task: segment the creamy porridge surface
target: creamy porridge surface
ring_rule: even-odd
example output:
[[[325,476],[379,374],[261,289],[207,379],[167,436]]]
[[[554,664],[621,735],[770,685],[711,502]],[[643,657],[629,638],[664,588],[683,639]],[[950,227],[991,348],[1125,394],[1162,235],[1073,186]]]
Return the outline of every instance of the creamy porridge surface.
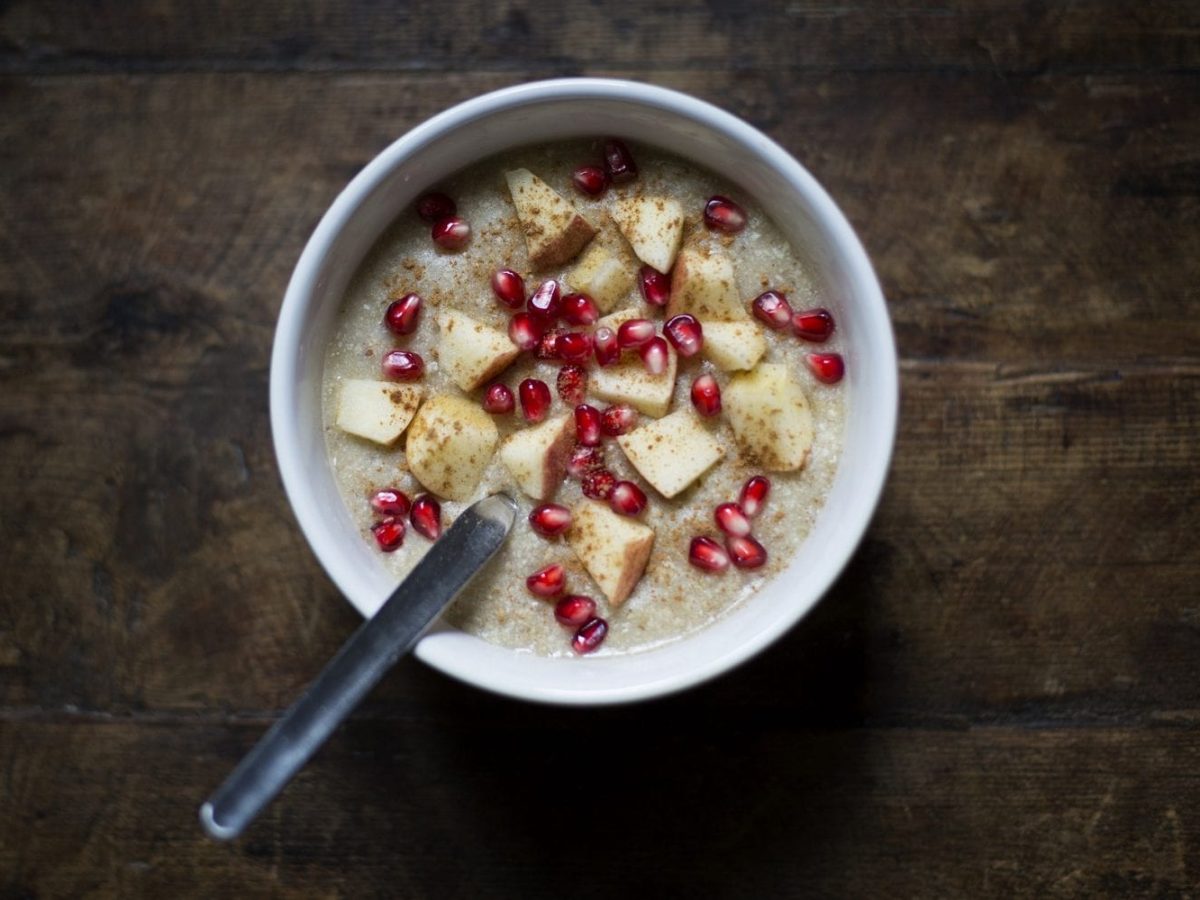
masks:
[[[713,175],[675,157],[633,145],[640,177],[591,200],[573,187],[570,176],[578,164],[598,159],[597,145],[581,141],[518,150],[477,163],[437,187],[451,196],[474,231],[470,245],[458,253],[443,252],[430,240],[430,226],[408,211],[379,239],[349,285],[326,356],[323,380],[323,415],[327,450],[343,499],[364,540],[375,544],[370,528],[377,517],[367,500],[379,488],[396,487],[415,497],[424,490],[407,470],[403,437],[387,448],[345,433],[335,425],[341,386],[346,379],[380,379],[380,359],[396,346],[418,352],[425,359],[424,396],[463,393],[437,366],[438,309],[453,308],[505,331],[512,312],[496,301],[489,283],[495,269],[506,266],[522,274],[530,293],[543,279],[564,276],[578,261],[534,274],[529,267],[525,241],[505,182],[504,171],[526,167],[569,201],[600,231],[594,240],[624,259],[634,273],[641,266],[607,215],[615,200],[641,192],[674,197],[685,210],[684,241],[722,242],[733,263],[739,293],[746,302],[768,288],[785,292],[795,310],[833,304],[815,285],[803,260],[751,199]],[[521,493],[498,455],[492,458],[473,500],[502,489],[519,501],[518,523],[497,557],[446,614],[448,623],[500,645],[544,655],[570,655],[570,631],[555,622],[551,603],[528,593],[525,577],[552,562],[567,569],[567,593],[591,595],[610,628],[601,655],[642,650],[689,634],[729,611],[779,571],[809,533],[832,482],[841,448],[844,414],[844,386],[820,384],[804,364],[806,352],[840,352],[839,334],[819,346],[762,328],[768,344],[763,362],[784,363],[803,387],[811,408],[815,438],[808,463],[800,472],[764,472],[740,459],[730,426],[723,414],[703,421],[726,449],[725,458],[675,498],[667,501],[638,475],[614,440],[604,439],[608,469],[643,486],[650,503],[639,520],[655,530],[655,544],[643,577],[622,607],[612,609],[563,538],[548,539],[533,532],[525,517],[539,502]],[[770,552],[763,568],[709,573],[688,564],[688,544],[694,535],[721,537],[712,520],[716,504],[736,500],[743,484],[754,474],[767,474],[773,486],[764,510],[754,521],[754,534]],[[550,417],[571,411],[554,390],[561,361],[542,361],[525,352],[498,379],[514,390],[525,377],[544,380],[554,395]],[[747,228],[734,236],[706,231],[702,217],[705,201],[716,193],[734,198],[749,213]],[[389,301],[411,291],[425,299],[418,330],[407,338],[394,336],[381,323]],[[680,359],[671,411],[690,406],[691,381],[701,372],[713,372],[724,389],[730,378],[701,356]],[[402,547],[378,558],[399,580],[432,544],[410,529]],[[661,327],[662,311],[645,305],[636,284],[614,310],[636,307]],[[571,508],[582,496],[578,481],[566,477],[553,501]],[[502,437],[526,426],[518,405],[514,414],[493,416]],[[467,504],[442,500],[443,521],[447,526]],[[601,410],[610,404],[590,396],[587,401]],[[478,403],[482,390],[468,396]]]

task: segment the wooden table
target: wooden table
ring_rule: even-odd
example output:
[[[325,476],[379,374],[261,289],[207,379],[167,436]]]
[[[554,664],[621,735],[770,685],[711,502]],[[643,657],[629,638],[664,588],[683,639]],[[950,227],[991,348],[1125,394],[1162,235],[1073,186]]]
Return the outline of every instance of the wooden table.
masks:
[[[1167,0],[870,2],[587,3],[209,3],[198,0],[102,0],[86,4],[14,0],[0,11],[0,897],[119,896],[735,896],[1193,896],[1200,881],[1200,293],[1200,6]],[[315,563],[283,497],[269,440],[266,390],[273,325],[288,275],[318,218],[349,177],[397,135],[450,104],[507,84],[571,73],[631,77],[685,90],[741,115],[783,143],[829,188],[864,238],[888,295],[901,353],[903,406],[893,473],[878,515],[852,564],[816,611],[762,657],[712,684],[669,700],[614,710],[559,710],[498,700],[406,661],[242,841],[224,847],[201,835],[195,808],[356,626],[356,617]]]

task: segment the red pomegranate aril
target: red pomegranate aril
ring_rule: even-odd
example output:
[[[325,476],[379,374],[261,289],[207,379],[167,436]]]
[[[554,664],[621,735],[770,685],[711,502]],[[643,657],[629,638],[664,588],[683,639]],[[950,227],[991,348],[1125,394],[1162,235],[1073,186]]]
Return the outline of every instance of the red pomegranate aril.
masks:
[[[561,301],[561,316],[569,324],[577,326],[589,326],[595,323],[599,317],[599,311],[591,297],[584,293],[575,292],[565,295]]]
[[[647,498],[645,494],[635,483],[628,481],[619,481],[614,484],[609,495],[609,504],[613,511],[621,515],[630,516],[637,516],[644,510],[647,504]]]
[[[571,513],[569,509],[558,504],[548,503],[534,508],[529,515],[528,519],[531,526],[537,533],[547,537],[554,537],[564,532],[571,525]]]
[[[385,312],[384,323],[388,330],[397,335],[408,335],[415,331],[419,323],[419,317],[423,302],[421,297],[415,293],[410,293],[390,303]]]
[[[406,516],[409,512],[411,505],[410,499],[402,492],[393,488],[385,488],[375,492],[369,500],[370,506],[377,512],[386,516]]]
[[[543,282],[528,299],[527,308],[530,315],[547,327],[560,315],[561,310],[560,287],[557,281],[550,279]]]
[[[695,317],[689,314],[681,314],[673,317],[667,321],[664,327],[664,333],[672,345],[681,356],[688,357],[696,355],[701,349],[703,345],[703,332],[701,324]]]
[[[433,542],[439,538],[442,530],[440,503],[432,496],[426,494],[420,496],[414,500],[410,512],[410,521],[414,530]]]
[[[434,224],[431,234],[434,242],[444,250],[455,251],[462,249],[469,243],[471,235],[470,225],[463,219],[455,216],[450,216],[439,220]]]
[[[655,324],[648,319],[634,318],[621,323],[618,329],[617,336],[618,344],[621,349],[630,349],[642,347],[655,336]]]
[[[774,290],[769,290],[757,296],[752,302],[754,316],[774,330],[782,330],[788,327],[792,319],[792,310],[784,294]]]
[[[715,195],[707,201],[704,210],[704,218],[706,226],[710,229],[732,234],[742,231],[747,222],[747,216],[743,208],[729,198],[719,195]]]
[[[648,265],[643,265],[639,273],[639,284],[642,295],[647,304],[654,306],[665,306],[670,299],[671,287],[671,282],[668,276]]]
[[[627,146],[620,139],[607,139],[604,144],[604,156],[605,170],[612,183],[616,184],[625,183],[633,180],[637,177],[638,171],[636,164]]]
[[[416,210],[420,218],[432,225],[438,221],[455,215],[457,208],[455,202],[445,194],[438,192],[430,192],[419,198],[416,204]]]
[[[600,445],[602,436],[600,412],[592,406],[585,404],[580,404],[575,407],[574,418],[576,429],[576,438],[578,443],[586,447],[595,447]]]
[[[536,358],[543,360],[560,359],[558,348],[558,339],[564,332],[560,329],[552,329],[546,331],[541,337],[534,351]]]
[[[604,500],[608,499],[617,480],[613,474],[606,469],[595,469],[584,474],[581,480],[581,489],[584,495],[592,499]]]
[[[806,363],[816,378],[820,381],[827,384],[834,384],[840,382],[844,376],[845,370],[844,360],[839,353],[823,353],[821,354],[809,354],[806,358]]]
[[[533,423],[540,422],[544,419],[551,405],[552,399],[549,387],[543,381],[536,379],[526,379],[520,383],[518,391],[523,415],[526,420]]]
[[[669,351],[667,342],[662,336],[655,336],[638,350],[644,366],[651,375],[662,375],[667,370],[669,361]]]
[[[526,303],[526,291],[524,281],[518,273],[511,269],[501,268],[494,273],[491,280],[491,286],[495,295],[500,302],[511,309],[519,309]]]
[[[539,346],[544,330],[529,313],[519,312],[513,316],[509,323],[508,334],[513,343],[522,350],[533,350]]]
[[[578,595],[570,595],[559,600],[556,605],[554,611],[555,619],[564,626],[577,627],[594,617],[596,606],[595,601],[590,597]]]
[[[572,176],[573,183],[580,192],[591,197],[598,197],[608,188],[609,178],[604,168],[594,165],[582,165],[575,170]]]
[[[752,476],[743,487],[739,499],[739,505],[744,513],[752,518],[758,515],[764,505],[770,490],[770,482],[765,476]]]
[[[755,538],[749,535],[729,535],[726,539],[726,548],[730,558],[734,565],[740,568],[759,568],[767,561],[767,551]]]
[[[382,359],[381,366],[383,374],[392,379],[400,381],[414,381],[420,379],[424,373],[424,361],[420,355],[411,351],[395,349],[388,352]]]
[[[547,598],[554,597],[565,589],[565,571],[562,565],[554,564],[541,569],[526,578],[527,589],[536,596]]]
[[[566,404],[574,406],[581,403],[586,395],[587,373],[581,366],[569,364],[562,367],[558,374],[556,384],[559,396]],[[558,348],[562,349],[562,340],[560,339]]]
[[[498,382],[490,385],[486,388],[482,404],[484,411],[496,415],[511,413],[515,407],[515,400],[512,390],[503,384]]]
[[[606,367],[616,361],[620,355],[620,348],[617,335],[612,329],[602,325],[594,331],[592,337],[593,350],[597,363],[600,367]]]
[[[372,525],[371,530],[380,549],[385,552],[393,552],[401,546],[405,537],[406,529],[403,519],[398,517],[388,517]]]
[[[693,566],[707,571],[718,572],[726,570],[730,562],[729,557],[724,548],[714,540],[706,536],[698,536],[693,538],[690,544],[688,557],[689,561]]]
[[[722,409],[720,386],[712,374],[702,374],[693,381],[691,392],[691,399],[694,407],[702,416],[709,417],[717,415]]]
[[[617,436],[625,434],[635,426],[639,417],[637,411],[625,404],[618,404],[606,408],[601,414],[601,427],[604,434],[610,436]]]
[[[595,617],[585,622],[575,633],[571,641],[572,649],[578,654],[583,655],[595,651],[603,642],[607,634],[608,624],[603,618]]]
[[[826,308],[814,308],[807,310],[799,311],[794,313],[791,320],[792,330],[796,337],[809,342],[820,343],[827,341],[835,329],[835,322],[832,315]]]
[[[721,531],[729,535],[738,536],[750,535],[751,529],[750,520],[738,504],[726,502],[718,505],[714,511],[714,520]]]
[[[590,337],[586,334],[581,332],[566,332],[558,335],[555,347],[559,357],[570,362],[585,362],[591,355],[592,350]]]
[[[604,468],[604,454],[600,448],[589,446],[577,446],[569,458],[566,469],[569,476],[581,479],[588,473],[595,470]]]

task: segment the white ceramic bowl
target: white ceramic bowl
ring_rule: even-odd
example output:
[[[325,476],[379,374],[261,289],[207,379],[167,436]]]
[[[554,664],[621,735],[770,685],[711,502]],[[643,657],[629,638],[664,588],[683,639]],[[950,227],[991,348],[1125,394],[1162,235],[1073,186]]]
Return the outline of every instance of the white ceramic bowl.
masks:
[[[352,522],[339,495],[326,455],[321,423],[320,388],[324,352],[347,281],[383,230],[424,190],[472,162],[514,146],[582,136],[619,136],[657,146],[711,169],[753,196],[815,268],[837,320],[847,362],[848,413],[843,454],[830,495],[814,529],[786,570],[739,608],[697,634],[647,652],[614,657],[544,658],[503,648],[446,627],[431,631],[416,647],[416,656],[440,671],[488,690],[527,700],[584,705],[648,699],[691,686],[743,662],[779,637],[812,608],[846,563],[861,538],[881,494],[893,447],[898,400],[896,351],[885,303],[867,255],[843,215],[813,177],[783,149],[745,122],[709,104],[676,92],[639,83],[596,79],[566,79],[527,84],[484,95],[439,114],[401,137],[366,166],[335,200],[307,244],[290,281],[278,323],[271,364],[270,405],[274,443],[285,488],[304,534],[332,580],[364,615],[371,615],[395,584]]]

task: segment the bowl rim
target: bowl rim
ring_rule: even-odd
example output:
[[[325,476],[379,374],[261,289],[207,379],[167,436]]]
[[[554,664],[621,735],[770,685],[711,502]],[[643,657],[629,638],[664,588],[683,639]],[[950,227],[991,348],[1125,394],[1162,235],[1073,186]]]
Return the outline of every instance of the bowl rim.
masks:
[[[317,538],[321,527],[308,486],[307,467],[295,442],[288,438],[290,422],[285,412],[300,383],[298,348],[306,311],[318,287],[318,276],[342,233],[358,210],[404,161],[441,136],[482,119],[529,106],[553,102],[598,100],[624,102],[673,114],[699,124],[746,148],[785,178],[819,222],[861,291],[854,302],[868,304],[870,317],[882,327],[873,348],[881,380],[878,385],[881,419],[875,423],[881,442],[858,478],[858,495],[870,498],[857,506],[845,540],[838,541],[821,578],[808,585],[811,600],[768,622],[751,636],[669,677],[653,677],[634,684],[571,689],[480,675],[480,667],[450,665],[448,654],[433,651],[428,637],[418,644],[414,655],[444,673],[488,691],[523,700],[564,705],[599,705],[650,699],[688,689],[728,671],[758,654],[797,624],[826,593],[860,543],[880,502],[895,446],[899,401],[898,363],[893,329],[882,290],[865,250],[845,215],[807,169],[781,146],[748,123],[710,103],[674,90],[638,82],[603,78],[563,78],[526,83],[493,91],[458,103],[409,130],[383,149],[339,193],[308,239],[290,279],[278,317],[270,363],[270,418],[275,454],[286,495],[311,550],[344,597],[362,613],[350,587],[352,574],[335,549]],[[597,664],[656,652],[652,650],[588,661]]]

